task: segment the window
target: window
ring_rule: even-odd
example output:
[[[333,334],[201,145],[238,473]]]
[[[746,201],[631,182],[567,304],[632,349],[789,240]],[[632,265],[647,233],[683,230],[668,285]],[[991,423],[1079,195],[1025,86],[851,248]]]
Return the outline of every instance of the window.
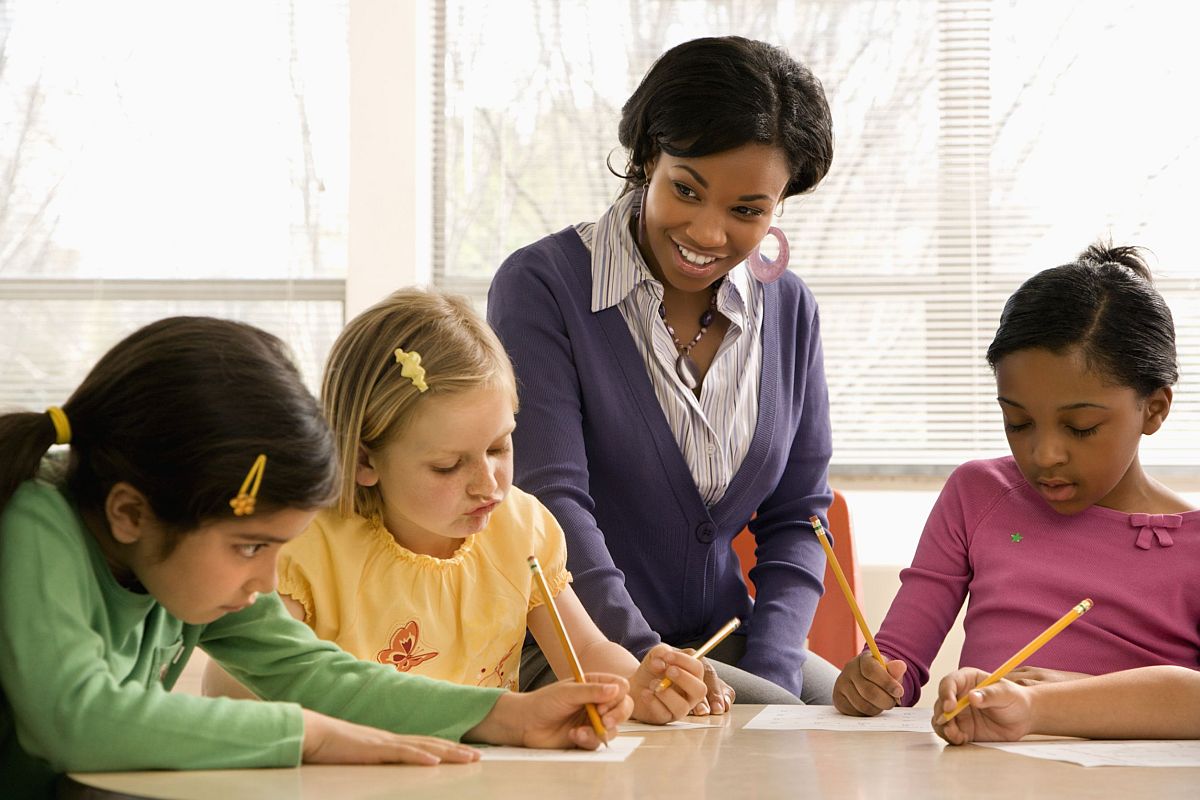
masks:
[[[1182,377],[1169,425],[1142,448],[1144,463],[1193,475],[1200,446],[1200,267],[1191,244],[1192,190],[1200,178],[1200,151],[1193,112],[1181,93],[1200,69],[1200,55],[1174,4],[1076,0],[810,0],[806,2],[539,0],[442,0],[436,22],[439,125],[435,163],[434,275],[439,283],[482,300],[491,274],[509,252],[550,232],[600,215],[621,185],[603,166],[624,167],[615,134],[621,106],[655,57],[674,44],[699,36],[735,33],[780,44],[822,78],[833,110],[836,142],[833,170],[813,194],[788,200],[779,223],[792,242],[792,264],[820,300],[835,435],[834,472],[851,474],[939,474],[969,458],[1007,453],[985,354],[1005,299],[1029,274],[1068,261],[1097,237],[1150,247],[1158,283],[1176,315]]]
[[[155,319],[174,314],[204,314],[241,319],[268,329],[290,343],[310,386],[316,387],[325,353],[342,325],[346,256],[348,143],[346,3],[257,2],[159,3],[151,0],[99,3],[77,0],[12,0],[0,7],[0,283],[0,406],[40,407],[63,402],[100,355],[125,334]]]

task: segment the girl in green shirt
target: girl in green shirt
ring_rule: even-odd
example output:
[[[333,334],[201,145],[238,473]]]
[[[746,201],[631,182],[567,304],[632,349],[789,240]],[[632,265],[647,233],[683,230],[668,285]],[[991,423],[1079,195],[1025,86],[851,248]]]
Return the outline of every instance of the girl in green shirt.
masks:
[[[460,686],[415,677],[347,655],[289,616],[274,592],[277,554],[336,494],[335,442],[280,340],[249,325],[206,318],[170,318],[139,330],[107,352],[61,409],[0,415],[0,771],[19,797],[50,793],[56,773],[71,771],[277,767],[300,763],[465,762],[479,757],[459,740],[543,747],[599,746],[583,710],[586,703],[598,705],[609,736],[632,710],[626,682],[616,676],[596,675],[586,684],[560,683],[529,695]],[[197,697],[168,692],[197,645],[267,702]],[[70,445],[63,458],[44,457],[54,443]]]

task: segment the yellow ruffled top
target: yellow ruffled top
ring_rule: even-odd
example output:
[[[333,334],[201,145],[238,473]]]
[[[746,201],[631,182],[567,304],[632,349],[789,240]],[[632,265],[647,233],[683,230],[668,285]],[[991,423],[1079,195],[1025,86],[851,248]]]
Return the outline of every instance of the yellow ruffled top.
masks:
[[[563,532],[554,517],[536,498],[514,487],[493,513],[486,529],[465,539],[453,556],[445,559],[412,552],[398,544],[379,521],[356,516],[342,517],[334,508],[320,512],[305,533],[283,547],[279,561],[279,592],[298,601],[305,608],[305,621],[319,637],[331,641],[360,658],[393,665],[397,670],[468,685],[516,688],[528,612],[539,604],[526,558],[536,555],[555,595],[570,582]]]

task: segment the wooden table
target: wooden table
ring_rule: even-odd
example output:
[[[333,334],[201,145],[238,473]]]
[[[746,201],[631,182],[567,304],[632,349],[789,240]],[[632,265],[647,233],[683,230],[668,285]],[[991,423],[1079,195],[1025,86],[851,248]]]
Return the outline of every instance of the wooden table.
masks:
[[[170,798],[174,800],[262,800],[269,797],[356,800],[403,797],[409,800],[439,800],[443,798],[487,798],[493,800],[676,798],[723,800],[727,798],[851,798],[867,800],[886,798],[1122,798],[1200,797],[1200,769],[1102,767],[1092,768],[1019,756],[979,747],[947,747],[935,735],[910,733],[740,730],[762,707],[738,705],[731,716],[716,718],[708,729],[643,733],[644,743],[623,763],[559,763],[497,762],[433,767],[373,766],[305,766],[298,769],[72,774],[74,798]]]

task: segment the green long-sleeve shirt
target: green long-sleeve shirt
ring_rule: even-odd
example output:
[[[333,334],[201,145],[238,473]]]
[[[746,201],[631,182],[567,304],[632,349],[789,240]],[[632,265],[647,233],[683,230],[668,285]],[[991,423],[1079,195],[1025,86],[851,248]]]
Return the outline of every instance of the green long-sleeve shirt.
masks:
[[[49,793],[56,773],[68,771],[239,768],[294,766],[300,762],[303,733],[302,706],[325,714],[402,733],[433,735],[456,740],[488,714],[502,691],[459,686],[402,674],[387,666],[361,661],[314,637],[309,628],[288,615],[277,595],[264,595],[251,607],[206,625],[188,625],[171,616],[152,596],[127,590],[115,581],[97,544],[62,490],[41,480],[23,483],[0,517],[0,773],[17,797]],[[196,697],[168,692],[197,645],[268,702]]]

